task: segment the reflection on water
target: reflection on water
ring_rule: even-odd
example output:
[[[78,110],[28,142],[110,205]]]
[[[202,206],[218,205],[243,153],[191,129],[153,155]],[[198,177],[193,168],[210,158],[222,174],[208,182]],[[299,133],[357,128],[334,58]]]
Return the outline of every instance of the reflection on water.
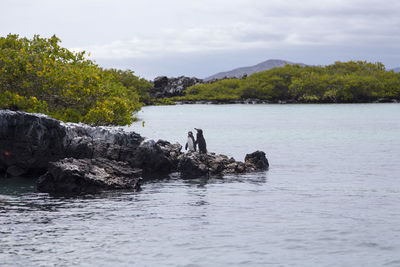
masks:
[[[35,179],[30,177],[22,178],[5,178],[0,175],[0,195],[17,195],[26,192],[30,192],[35,191]]]
[[[400,266],[400,208],[399,152],[400,148],[400,105],[319,105],[200,106],[146,107],[141,115],[148,126],[140,129],[146,136],[153,135],[169,140],[184,138],[189,124],[196,120],[194,127],[205,128],[205,136],[211,150],[241,159],[247,153],[257,149],[265,150],[271,165],[270,171],[219,178],[183,180],[176,174],[145,182],[142,192],[117,191],[77,197],[57,197],[36,193],[33,179],[12,180],[0,178],[0,266],[132,266],[308,266]]]

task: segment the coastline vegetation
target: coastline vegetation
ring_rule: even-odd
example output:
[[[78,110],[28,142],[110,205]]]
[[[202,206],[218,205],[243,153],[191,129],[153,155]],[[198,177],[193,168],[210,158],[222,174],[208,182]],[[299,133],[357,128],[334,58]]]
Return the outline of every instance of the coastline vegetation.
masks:
[[[31,39],[21,38],[17,35],[10,34],[6,37],[0,37],[0,108],[47,114],[57,119],[68,122],[82,122],[94,125],[122,125],[131,124],[136,118],[132,115],[144,105],[173,105],[177,101],[209,101],[226,102],[238,100],[255,99],[276,102],[283,101],[305,103],[346,103],[371,102],[381,99],[393,99],[400,100],[400,74],[393,71],[387,71],[382,63],[371,63],[363,61],[338,62],[327,66],[311,66],[287,65],[240,78],[229,78],[192,86],[187,88],[184,96],[152,99],[149,92],[153,87],[152,83],[135,75],[132,70],[103,69],[87,57],[91,56],[85,52],[73,52],[60,46],[60,40],[55,36],[46,39],[36,35]]]
[[[188,101],[211,100],[222,101],[252,99],[256,99],[274,101],[287,101],[305,103],[346,103],[369,102],[375,101],[382,98],[395,99],[400,100],[400,74],[393,71],[387,71],[382,63],[370,63],[363,61],[351,61],[349,62],[337,62],[331,65],[325,66],[311,66],[287,65],[280,67],[246,76],[240,79],[233,78],[220,80],[204,84],[198,84],[190,87],[185,90],[185,96],[171,98],[171,100],[178,101]]]
[[[57,119],[70,122],[82,122],[94,125],[124,125],[132,123],[135,119],[132,115],[141,108],[142,104],[150,99],[149,92],[153,85],[144,79],[135,76],[131,70],[124,71],[112,69],[103,69],[87,58],[91,55],[84,52],[72,52],[60,46],[60,40],[55,36],[48,38],[40,38],[37,34],[31,39],[21,38],[17,35],[10,34],[6,37],[0,37],[0,108],[47,114]]]

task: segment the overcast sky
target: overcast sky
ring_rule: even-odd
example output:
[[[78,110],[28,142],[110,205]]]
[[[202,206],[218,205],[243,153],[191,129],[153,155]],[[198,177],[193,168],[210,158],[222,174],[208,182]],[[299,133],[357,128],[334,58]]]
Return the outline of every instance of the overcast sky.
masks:
[[[76,50],[85,50],[91,53],[91,58],[104,67],[128,68],[133,70],[140,76],[151,79],[159,75],[176,76],[184,75],[202,78],[216,73],[238,67],[252,65],[268,59],[281,59],[308,64],[326,65],[338,60],[342,61],[355,60],[380,61],[389,68],[400,67],[400,1],[396,0],[247,0],[109,0],[0,0],[0,34],[16,33],[31,38],[35,33],[47,38],[55,33],[62,41],[62,46]]]

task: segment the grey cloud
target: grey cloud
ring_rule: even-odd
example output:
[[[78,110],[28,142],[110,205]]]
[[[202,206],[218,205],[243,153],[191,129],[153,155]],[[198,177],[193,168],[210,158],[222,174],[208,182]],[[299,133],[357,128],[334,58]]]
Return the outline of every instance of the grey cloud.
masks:
[[[168,1],[158,0],[137,1],[121,0],[61,0],[57,1],[45,0],[1,0],[0,33],[4,35],[11,32],[27,36],[31,36],[36,33],[46,36],[57,34],[63,41],[63,45],[73,49],[90,51],[93,58],[105,66],[128,67],[142,71],[143,75],[150,76],[163,73],[181,73],[186,72],[207,76],[215,72],[244,65],[251,65],[270,58],[280,58],[297,62],[327,64],[335,60],[352,59],[378,60],[394,67],[400,66],[398,51],[400,47],[400,2],[392,0],[383,1],[373,0],[302,0],[270,0],[266,1],[254,0],[172,0]]]

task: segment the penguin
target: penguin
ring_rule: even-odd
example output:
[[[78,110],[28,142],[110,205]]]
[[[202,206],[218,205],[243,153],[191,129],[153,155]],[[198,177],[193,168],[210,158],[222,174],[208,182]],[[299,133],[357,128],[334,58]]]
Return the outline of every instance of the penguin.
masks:
[[[185,146],[185,150],[187,150],[189,147],[189,152],[193,152],[196,151],[196,143],[194,139],[193,133],[190,130],[188,133],[188,137],[187,142]]]
[[[202,153],[207,153],[206,142],[204,138],[202,129],[193,128],[197,131],[196,139],[196,143],[194,143],[198,145],[199,152]]]

